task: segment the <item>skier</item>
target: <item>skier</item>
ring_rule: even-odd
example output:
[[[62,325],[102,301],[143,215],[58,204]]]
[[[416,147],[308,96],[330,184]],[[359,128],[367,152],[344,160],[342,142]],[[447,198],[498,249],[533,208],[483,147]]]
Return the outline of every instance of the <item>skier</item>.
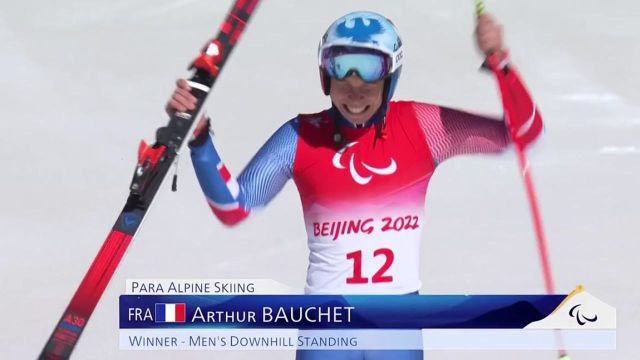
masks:
[[[198,180],[213,212],[224,224],[235,225],[248,217],[253,209],[267,205],[289,180],[293,179],[300,194],[308,237],[309,261],[305,290],[306,294],[413,294],[420,290],[419,267],[419,251],[426,191],[430,179],[439,164],[455,155],[503,152],[511,142],[509,131],[504,121],[484,117],[445,107],[414,101],[391,101],[399,79],[404,59],[403,44],[395,26],[384,16],[371,12],[354,12],[335,20],[322,37],[317,51],[322,91],[331,98],[331,108],[314,114],[301,114],[286,122],[269,138],[236,180],[229,172],[220,158],[210,135],[208,118],[201,121],[190,144],[192,160]],[[477,18],[476,43],[484,55],[498,57],[502,71],[508,71],[508,56],[503,47],[502,29],[489,14]],[[342,351],[338,352],[298,351],[299,359],[333,358],[422,359],[422,351]],[[192,110],[196,102],[186,81],[178,80],[176,89],[167,105],[167,112]],[[531,121],[523,127],[522,138],[529,142],[537,137],[542,127],[541,118],[534,109],[522,109],[532,112]]]

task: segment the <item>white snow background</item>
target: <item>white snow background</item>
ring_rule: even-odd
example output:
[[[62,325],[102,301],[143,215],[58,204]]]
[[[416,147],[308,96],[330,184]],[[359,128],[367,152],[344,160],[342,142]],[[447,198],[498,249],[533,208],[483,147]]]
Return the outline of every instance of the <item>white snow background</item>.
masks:
[[[189,75],[185,69],[207,39],[214,35],[232,1],[174,0],[35,0],[0,1],[0,157],[0,273],[1,359],[36,358],[107,234],[126,199],[140,138],[153,141],[154,129],[167,123],[163,109],[177,78]],[[529,154],[544,216],[557,291],[564,294],[583,283],[589,292],[618,309],[618,351],[573,352],[573,360],[640,358],[637,344],[640,320],[638,286],[640,150],[640,3],[629,0],[489,1],[487,7],[503,25],[513,60],[538,103],[547,127],[543,138]],[[502,112],[493,77],[477,71],[482,60],[472,43],[473,4],[472,0],[336,1],[264,0],[212,92],[207,112],[213,117],[217,145],[229,169],[237,175],[271,133],[297,113],[318,111],[330,105],[320,90],[316,60],[317,41],[331,21],[350,10],[371,9],[392,18],[399,28],[405,44],[405,63],[395,99],[412,99],[498,115]],[[292,182],[268,207],[237,228],[226,229],[213,217],[201,193],[187,155],[181,158],[177,194],[166,185],[159,191],[156,202],[92,316],[74,353],[76,359],[246,359],[293,359],[293,352],[127,352],[118,350],[118,300],[127,278],[268,278],[302,289],[308,255],[299,199]],[[530,216],[514,152],[502,155],[461,157],[440,165],[430,184],[422,249],[423,293],[520,294],[545,292]],[[427,359],[554,359],[554,351],[438,351],[425,353]]]

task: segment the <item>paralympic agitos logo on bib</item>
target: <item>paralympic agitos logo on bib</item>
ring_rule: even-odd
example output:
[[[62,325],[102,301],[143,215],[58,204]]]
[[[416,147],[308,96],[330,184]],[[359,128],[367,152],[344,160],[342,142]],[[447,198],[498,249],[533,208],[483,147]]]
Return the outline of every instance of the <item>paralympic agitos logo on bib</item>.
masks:
[[[365,168],[368,172],[363,174],[356,169],[355,160],[355,154],[351,153],[349,157],[349,171],[352,178],[358,185],[367,185],[371,180],[374,174],[385,176],[390,175],[396,172],[397,168],[395,160],[391,158],[388,166],[382,168],[369,165],[364,162],[360,162],[361,166]],[[357,144],[359,142],[353,142],[348,144],[337,152],[334,156],[332,162],[333,166],[341,170],[346,169],[345,165],[343,165],[342,161],[347,149]]]

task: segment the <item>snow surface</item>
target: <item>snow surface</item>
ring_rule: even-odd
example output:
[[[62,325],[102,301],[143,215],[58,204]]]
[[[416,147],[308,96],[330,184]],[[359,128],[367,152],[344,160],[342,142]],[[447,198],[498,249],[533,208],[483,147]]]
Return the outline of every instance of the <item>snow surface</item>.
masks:
[[[213,35],[232,1],[170,0],[36,0],[2,1],[0,16],[0,107],[3,112],[0,151],[2,162],[0,197],[0,288],[3,325],[0,336],[3,359],[36,358],[103,241],[127,195],[139,139],[153,140],[154,129],[167,121],[162,109],[178,77],[188,76],[185,68],[206,40]],[[492,1],[486,3],[503,24],[513,59],[538,102],[546,123],[546,135],[529,154],[540,198],[558,292],[568,293],[580,282],[591,293],[618,309],[618,351],[573,352],[573,359],[637,359],[640,316],[637,282],[640,226],[640,94],[638,87],[640,76],[640,3],[629,0]],[[473,4],[470,0],[316,1],[264,1],[215,88],[209,106],[222,156],[236,175],[266,138],[285,121],[300,112],[313,112],[329,106],[319,87],[315,55],[318,38],[333,19],[350,10],[371,9],[392,17],[404,37],[406,61],[396,96],[494,114],[502,112],[492,77],[477,71],[482,59],[472,45]],[[181,161],[178,193],[165,186],[87,326],[74,354],[76,359],[171,359],[175,358],[264,359],[293,358],[293,352],[126,352],[118,350],[118,299],[128,278],[271,278],[301,290],[304,283],[307,253],[299,199],[291,182],[270,206],[236,229],[225,229],[211,214],[201,194],[188,158]],[[528,208],[513,152],[502,155],[458,158],[442,164],[431,181],[422,254],[423,293],[544,293],[544,288]],[[426,352],[428,359],[553,359],[553,351]]]

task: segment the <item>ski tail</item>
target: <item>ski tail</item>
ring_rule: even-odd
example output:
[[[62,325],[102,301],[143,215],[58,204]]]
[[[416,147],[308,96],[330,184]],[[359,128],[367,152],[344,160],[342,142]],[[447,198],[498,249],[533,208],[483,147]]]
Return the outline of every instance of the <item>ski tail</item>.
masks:
[[[130,194],[111,231],[102,246],[40,354],[39,359],[55,360],[69,358],[87,323],[145,217],[158,190],[167,176],[180,151],[184,148],[209,93],[230,54],[237,43],[259,0],[236,0],[228,13],[215,38],[209,41],[188,68],[194,72],[188,82],[192,87],[192,93],[198,100],[196,108],[189,112],[179,112],[173,115],[166,126],[156,129],[156,142],[152,145],[141,142],[138,153],[138,160],[130,187]]]

